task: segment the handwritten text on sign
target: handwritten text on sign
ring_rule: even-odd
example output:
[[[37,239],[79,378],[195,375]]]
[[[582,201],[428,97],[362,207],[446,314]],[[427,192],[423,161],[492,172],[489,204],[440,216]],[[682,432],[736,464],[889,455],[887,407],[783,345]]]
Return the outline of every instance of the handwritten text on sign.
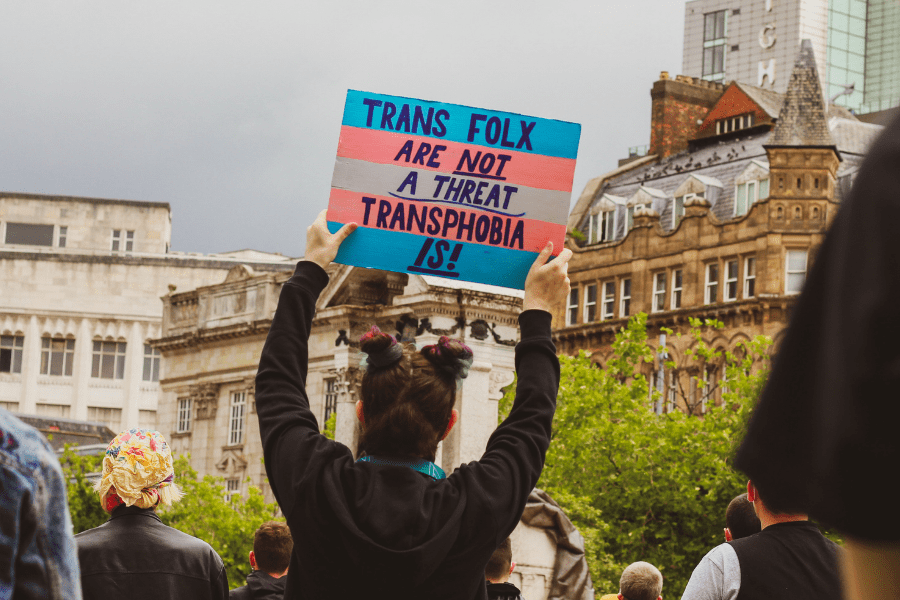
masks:
[[[413,99],[381,95],[349,90],[346,101],[328,211],[329,229],[335,231],[351,220],[361,225],[343,245],[336,259],[338,263],[403,272],[420,273],[522,289],[529,267],[548,240],[554,241],[555,254],[562,250],[580,132],[577,124]]]

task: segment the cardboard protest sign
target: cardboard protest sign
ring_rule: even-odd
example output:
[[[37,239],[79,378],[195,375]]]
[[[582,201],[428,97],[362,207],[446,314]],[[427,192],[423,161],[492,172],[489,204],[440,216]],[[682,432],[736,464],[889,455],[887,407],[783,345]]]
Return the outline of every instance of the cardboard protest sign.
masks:
[[[580,132],[578,124],[414,99],[349,90],[347,96],[327,216],[329,229],[333,232],[349,221],[360,225],[342,246],[335,262],[350,265],[437,276],[522,289],[531,264],[549,239],[554,242],[554,255],[562,250]]]

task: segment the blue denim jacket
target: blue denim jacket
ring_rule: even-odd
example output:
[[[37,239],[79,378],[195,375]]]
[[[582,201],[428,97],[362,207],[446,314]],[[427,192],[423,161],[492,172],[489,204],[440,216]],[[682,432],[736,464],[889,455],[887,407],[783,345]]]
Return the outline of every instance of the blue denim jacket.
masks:
[[[53,451],[38,431],[13,416],[6,410],[0,408],[0,600],[27,598],[70,599],[81,599],[80,573],[70,517],[66,499],[66,488],[61,468]]]

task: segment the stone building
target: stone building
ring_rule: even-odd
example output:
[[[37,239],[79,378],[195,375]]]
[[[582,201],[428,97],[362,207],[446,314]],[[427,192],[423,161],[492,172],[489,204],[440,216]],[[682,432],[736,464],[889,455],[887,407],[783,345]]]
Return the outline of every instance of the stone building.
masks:
[[[321,427],[335,414],[335,438],[355,451],[357,438],[355,406],[361,356],[357,341],[373,324],[407,342],[432,344],[442,335],[462,337],[475,353],[475,361],[456,401],[461,421],[441,445],[436,462],[449,472],[459,463],[479,458],[497,422],[497,403],[504,387],[513,381],[515,346],[522,293],[518,291],[421,275],[408,275],[333,264],[328,267],[330,282],[319,299],[311,333],[307,386],[311,408]],[[290,273],[258,273],[246,266],[234,266],[222,283],[164,296],[162,335],[151,344],[162,353],[166,367],[163,378],[158,425],[177,454],[190,453],[192,465],[201,473],[225,477],[229,491],[245,492],[247,478],[271,498],[261,460],[262,453],[254,402],[254,381],[260,355],[281,289]]]
[[[614,335],[636,312],[648,313],[649,332],[655,344],[662,327],[686,332],[689,317],[715,318],[726,324],[706,341],[718,350],[734,351],[741,342],[761,333],[776,338],[785,326],[812,259],[871,141],[881,127],[857,121],[849,112],[823,102],[811,44],[805,41],[784,95],[738,83],[724,85],[678,76],[674,81],[664,76],[654,85],[651,153],[588,183],[569,219],[568,228],[579,231],[584,243],[569,242],[575,252],[569,268],[572,292],[556,321],[555,339],[561,352],[592,351],[595,362],[605,363]],[[651,385],[662,393],[656,410],[672,410],[676,404],[702,413],[707,403],[717,401],[722,370],[720,364],[690,364],[684,353],[694,342],[686,337],[668,340],[669,357],[682,367],[664,372],[658,364],[645,366]]]
[[[155,427],[161,354],[146,343],[150,338],[159,337],[162,314],[160,299],[169,289],[194,287],[220,280],[237,262],[249,262],[261,270],[291,270],[292,262],[283,256],[245,251],[211,256],[170,252],[171,210],[167,203],[82,198],[2,192],[0,196],[0,406],[14,412],[54,419],[98,422],[117,432],[128,427]]]

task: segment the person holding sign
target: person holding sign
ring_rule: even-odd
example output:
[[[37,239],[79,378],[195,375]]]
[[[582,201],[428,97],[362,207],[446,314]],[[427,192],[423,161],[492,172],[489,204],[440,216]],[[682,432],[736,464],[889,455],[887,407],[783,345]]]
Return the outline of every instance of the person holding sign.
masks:
[[[308,368],[308,338],[318,296],[329,281],[325,268],[357,225],[350,222],[333,234],[328,231],[324,210],[308,230],[306,255],[284,287],[262,354],[256,381],[256,403],[268,479],[295,539],[284,598],[347,598],[364,597],[486,599],[484,568],[491,554],[518,524],[528,496],[540,476],[549,442],[560,377],[559,364],[551,337],[551,311],[569,295],[568,248],[551,261],[552,242],[541,251],[526,277],[523,311],[520,316],[521,340],[516,349],[517,386],[515,403],[507,419],[492,434],[481,460],[461,466],[448,477],[433,462],[437,445],[457,420],[452,408],[458,385],[472,359],[471,351],[461,342],[444,338],[419,352],[374,329],[361,340],[361,348],[368,352],[358,408],[367,455],[356,462],[348,448],[321,435],[304,387]]]

